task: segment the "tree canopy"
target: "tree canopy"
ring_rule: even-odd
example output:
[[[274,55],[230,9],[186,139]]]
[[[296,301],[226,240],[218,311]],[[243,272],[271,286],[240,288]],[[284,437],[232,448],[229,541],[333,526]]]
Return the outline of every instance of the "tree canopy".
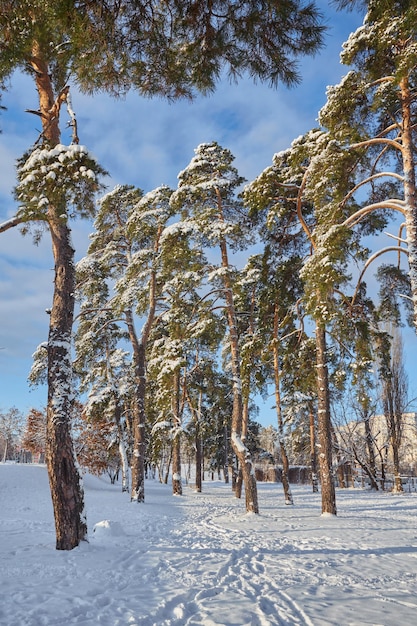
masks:
[[[196,2],[171,1],[117,0],[110,1],[70,0],[4,0],[0,17],[0,83],[8,79],[16,68],[32,72],[27,60],[34,56],[33,44],[35,40],[43,55],[51,60],[50,69],[55,88],[62,88],[68,80],[76,82],[82,91],[90,93],[101,90],[122,94],[133,88],[143,95],[176,98],[213,90],[216,82],[224,70],[232,79],[246,72],[255,79],[275,84],[280,80],[289,86],[300,79],[297,60],[301,55],[315,53],[321,47],[324,28],[321,15],[314,3],[300,0],[224,1],[205,0]]]

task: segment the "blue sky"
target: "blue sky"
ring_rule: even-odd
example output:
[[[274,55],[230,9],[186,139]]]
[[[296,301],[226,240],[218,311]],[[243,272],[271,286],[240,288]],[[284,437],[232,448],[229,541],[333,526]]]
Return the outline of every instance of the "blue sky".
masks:
[[[168,103],[161,99],[147,100],[132,92],[125,100],[115,100],[103,95],[91,98],[72,91],[72,104],[77,117],[80,142],[88,147],[112,177],[107,181],[110,188],[116,183],[137,185],[146,192],[164,183],[175,187],[177,175],[190,161],[198,144],[214,140],[231,151],[236,158],[235,164],[242,176],[250,181],[270,164],[274,153],[289,147],[293,139],[315,126],[318,111],[325,101],[326,86],[337,83],[348,70],[338,62],[342,43],[363,21],[356,13],[337,13],[324,1],[320,3],[329,28],[325,47],[318,56],[301,61],[302,84],[289,90],[280,85],[276,90],[244,79],[235,84],[221,82],[214,94],[191,103],[184,101]],[[25,413],[32,406],[41,407],[46,404],[46,389],[30,390],[27,381],[32,355],[38,345],[47,339],[48,317],[44,310],[51,305],[53,285],[53,262],[48,235],[36,248],[29,237],[23,238],[16,229],[0,234],[0,410],[15,406]],[[15,161],[38,137],[39,123],[36,117],[23,111],[37,108],[36,91],[30,79],[17,74],[13,79],[11,89],[4,94],[3,103],[7,108],[0,117],[2,132],[0,136],[0,223],[13,214],[15,207],[11,192],[15,182]],[[76,221],[73,225],[73,237],[78,259],[86,253],[91,224]],[[261,407],[260,423],[275,423],[273,415],[266,407]],[[63,143],[71,139],[64,134]],[[66,122],[64,111],[61,121]]]

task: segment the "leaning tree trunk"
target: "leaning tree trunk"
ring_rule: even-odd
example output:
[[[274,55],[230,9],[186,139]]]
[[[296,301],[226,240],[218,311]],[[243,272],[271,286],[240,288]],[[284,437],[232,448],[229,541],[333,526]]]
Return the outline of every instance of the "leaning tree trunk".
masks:
[[[76,463],[71,431],[72,393],[72,373],[71,340],[73,319],[75,278],[74,255],[67,218],[63,218],[65,207],[48,206],[47,219],[52,240],[52,247],[55,265],[54,293],[50,319],[48,346],[48,394],[46,460],[54,512],[56,532],[56,549],[69,550],[77,546],[86,537],[87,529],[84,513],[84,497],[82,485]],[[55,99],[53,92],[48,66],[37,43],[35,43],[30,63],[33,69],[39,97],[39,107],[43,128],[43,137],[52,147],[60,142],[59,119],[59,110],[62,103],[62,93]]]
[[[317,376],[318,394],[318,435],[319,455],[320,476],[322,496],[322,514],[326,513],[334,515],[337,513],[334,480],[332,470],[332,455],[331,430],[328,375],[326,353],[326,338],[325,329],[323,325],[317,322],[316,327]]]

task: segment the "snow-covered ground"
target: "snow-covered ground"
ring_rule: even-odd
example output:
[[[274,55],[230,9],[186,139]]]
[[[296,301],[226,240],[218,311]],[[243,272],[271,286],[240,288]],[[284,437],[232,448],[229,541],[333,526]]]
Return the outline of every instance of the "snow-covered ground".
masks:
[[[325,626],[415,626],[417,611],[417,498],[416,494],[392,495],[356,490],[337,491],[338,517],[321,516],[320,496],[303,486],[294,488],[295,506],[285,506],[281,485],[259,484],[260,515],[245,514],[243,502],[232,497],[230,487],[219,482],[204,482],[204,493],[198,494],[185,485],[183,497],[172,497],[169,486],[148,480],[145,505],[130,503],[129,497],[105,478],[86,476],[84,480],[90,541],[69,552],[56,551],[52,513],[46,470],[43,466],[0,464],[0,626],[70,626],[74,625],[135,626],[246,626],[292,625]]]

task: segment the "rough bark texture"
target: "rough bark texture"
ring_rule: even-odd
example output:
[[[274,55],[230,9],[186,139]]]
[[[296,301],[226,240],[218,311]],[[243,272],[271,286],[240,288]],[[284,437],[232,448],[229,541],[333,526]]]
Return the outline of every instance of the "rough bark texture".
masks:
[[[82,485],[76,462],[71,435],[72,383],[71,337],[73,320],[75,275],[74,256],[67,219],[62,219],[62,208],[50,206],[48,210],[47,219],[52,240],[52,247],[55,265],[54,293],[50,319],[48,346],[48,393],[46,461],[53,505],[56,531],[56,549],[69,550],[77,546],[86,537],[87,529],[84,513],[84,497]],[[48,67],[38,46],[35,42],[30,63],[34,69],[43,127],[43,136],[52,147],[60,142],[60,134],[58,122],[60,101],[54,98]]]
[[[71,339],[74,304],[75,269],[73,263],[74,253],[70,241],[70,230],[61,220],[50,217],[49,224],[52,240],[55,263],[55,277],[53,303],[51,311],[48,344],[48,395],[46,460],[54,512],[56,532],[56,548],[62,550],[69,550],[77,546],[85,538],[87,531],[86,523],[83,512],[84,508],[83,490],[75,459],[71,430],[71,419],[73,398],[72,383]]]
[[[404,197],[406,217],[406,230],[408,251],[409,269],[409,273],[414,309],[414,323],[417,331],[417,216],[416,193],[415,163],[413,141],[413,122],[411,109],[411,105],[413,98],[407,76],[400,81],[400,92],[402,112],[402,131],[401,135],[404,181]]]
[[[318,396],[318,434],[320,477],[322,496],[322,513],[337,515],[336,504],[335,489],[332,468],[331,422],[330,417],[328,376],[326,354],[326,343],[325,328],[317,322],[316,327],[317,374]]]

